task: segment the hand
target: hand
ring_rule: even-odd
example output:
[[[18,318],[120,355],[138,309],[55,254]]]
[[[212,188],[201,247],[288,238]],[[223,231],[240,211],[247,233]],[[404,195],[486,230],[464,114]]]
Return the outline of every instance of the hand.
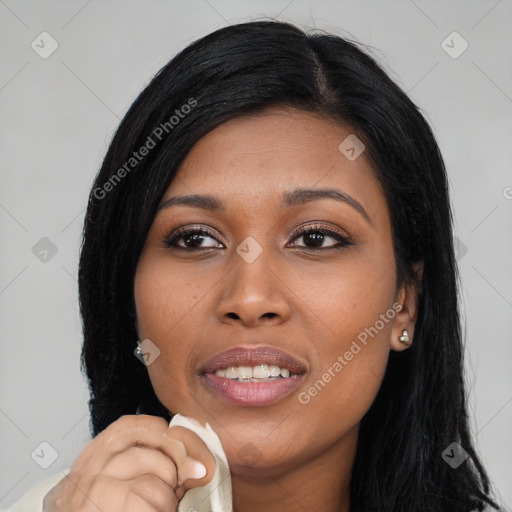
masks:
[[[200,437],[188,429],[178,426],[169,428],[168,423],[162,418],[146,415],[127,415],[120,418],[95,437],[80,454],[70,469],[70,473],[57,484],[45,497],[43,503],[43,512],[168,512],[177,510],[178,502],[188,489],[206,485],[212,480],[216,467],[214,457]]]

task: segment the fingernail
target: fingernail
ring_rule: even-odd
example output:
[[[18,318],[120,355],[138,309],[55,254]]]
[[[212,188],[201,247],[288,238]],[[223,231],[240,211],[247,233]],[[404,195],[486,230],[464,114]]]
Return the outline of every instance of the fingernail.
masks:
[[[196,461],[193,461],[190,465],[190,474],[189,478],[198,479],[202,478],[206,475],[207,471],[205,466],[201,463]]]

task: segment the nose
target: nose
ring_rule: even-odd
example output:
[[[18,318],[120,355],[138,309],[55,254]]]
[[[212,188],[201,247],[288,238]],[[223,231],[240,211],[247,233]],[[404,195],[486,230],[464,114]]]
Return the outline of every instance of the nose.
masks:
[[[221,290],[217,308],[219,320],[223,323],[253,327],[261,325],[277,325],[287,321],[290,317],[291,309],[288,298],[291,294],[290,289],[286,284],[275,260],[271,256],[271,249],[265,249],[254,261],[248,262],[237,253],[233,253],[230,271],[225,276],[220,284]]]

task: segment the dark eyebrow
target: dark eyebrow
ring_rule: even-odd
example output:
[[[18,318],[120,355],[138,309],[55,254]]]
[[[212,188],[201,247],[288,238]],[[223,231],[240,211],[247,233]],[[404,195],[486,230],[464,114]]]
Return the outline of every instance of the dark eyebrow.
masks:
[[[283,196],[283,202],[284,206],[291,207],[303,204],[312,201],[320,199],[333,199],[348,204],[357,211],[371,224],[373,224],[368,214],[362,205],[350,195],[335,189],[330,188],[328,189],[297,189],[287,192]]]
[[[335,189],[330,188],[328,189],[296,189],[284,193],[282,199],[282,205],[286,207],[295,207],[315,200],[324,199],[333,199],[349,205],[357,211],[371,224],[373,224],[368,214],[362,205],[350,195]],[[186,206],[203,209],[209,211],[225,211],[226,209],[222,201],[210,195],[202,195],[197,194],[193,195],[178,196],[167,199],[159,206],[157,212],[176,205]]]
[[[177,205],[187,206],[195,208],[198,208],[210,211],[225,211],[225,207],[221,201],[209,195],[197,195],[178,196],[170,198],[161,203],[157,209],[157,213],[162,210]]]

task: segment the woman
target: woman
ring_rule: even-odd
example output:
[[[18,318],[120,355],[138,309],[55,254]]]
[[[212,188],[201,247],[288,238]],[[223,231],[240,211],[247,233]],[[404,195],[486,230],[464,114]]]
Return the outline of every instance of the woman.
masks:
[[[432,132],[414,104],[367,54],[338,36],[305,33],[288,23],[256,22],[225,27],[193,43],[168,63],[137,98],[118,128],[92,190],[85,223],[79,275],[80,303],[84,329],[83,363],[91,388],[92,439],[63,480],[46,495],[45,510],[56,512],[67,510],[175,510],[187,489],[208,484],[216,465],[206,445],[195,435],[168,424],[177,412],[213,426],[229,461],[234,511],[276,510],[371,511],[472,511],[498,507],[491,498],[488,478],[470,440],[465,397],[450,210],[444,165]]]

